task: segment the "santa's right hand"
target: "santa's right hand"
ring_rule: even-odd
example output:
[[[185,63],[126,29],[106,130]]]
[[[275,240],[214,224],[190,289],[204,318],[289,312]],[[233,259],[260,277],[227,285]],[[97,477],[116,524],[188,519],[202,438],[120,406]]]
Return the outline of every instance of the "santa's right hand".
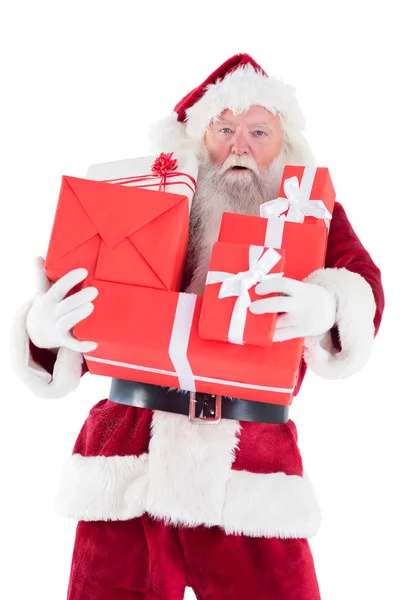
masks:
[[[87,270],[83,268],[73,269],[52,285],[44,272],[44,259],[39,257],[34,260],[37,291],[27,317],[26,327],[30,340],[38,347],[47,349],[65,347],[81,353],[89,352],[97,348],[97,343],[90,341],[79,341],[72,334],[72,329],[77,323],[86,318],[92,313],[94,306],[92,302],[98,294],[97,288],[90,286],[66,298],[65,297],[71,289],[86,278],[88,274]]]

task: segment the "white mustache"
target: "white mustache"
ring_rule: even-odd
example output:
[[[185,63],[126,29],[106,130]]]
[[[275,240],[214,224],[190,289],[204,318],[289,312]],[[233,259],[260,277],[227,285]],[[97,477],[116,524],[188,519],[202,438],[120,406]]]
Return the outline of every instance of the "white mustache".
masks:
[[[258,175],[259,175],[259,170],[257,164],[255,160],[249,156],[245,155],[241,156],[234,155],[230,155],[225,161],[220,168],[220,172],[224,173],[231,168],[236,166],[248,168]]]

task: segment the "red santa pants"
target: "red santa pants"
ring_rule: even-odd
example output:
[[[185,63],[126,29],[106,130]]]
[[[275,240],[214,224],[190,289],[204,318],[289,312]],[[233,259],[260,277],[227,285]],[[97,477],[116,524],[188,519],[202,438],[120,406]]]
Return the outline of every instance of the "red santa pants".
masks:
[[[78,523],[67,600],[183,600],[186,587],[192,587],[198,600],[320,600],[320,596],[311,553],[307,539],[255,538],[237,535],[227,535],[221,528],[203,526],[192,528],[170,526],[144,515],[127,521],[95,521]]]

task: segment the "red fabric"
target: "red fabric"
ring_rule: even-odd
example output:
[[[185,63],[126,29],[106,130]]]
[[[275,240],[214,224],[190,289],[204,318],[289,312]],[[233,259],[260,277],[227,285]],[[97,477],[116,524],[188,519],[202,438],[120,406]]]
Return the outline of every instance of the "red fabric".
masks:
[[[215,84],[218,79],[224,79],[226,75],[227,75],[238,68],[242,68],[249,64],[253,66],[255,70],[261,71],[262,74],[268,77],[265,71],[247,54],[237,54],[227,60],[219,67],[202,83],[183,98],[175,107],[174,111],[177,113],[179,122],[184,122],[186,117],[186,111],[192,106],[197,103],[204,94],[208,85]]]
[[[379,329],[384,308],[385,301],[381,278],[381,272],[374,263],[370,255],[362,244],[350,223],[343,207],[338,203],[336,203],[333,215],[328,241],[326,260],[325,264],[326,268],[344,268],[352,272],[361,275],[371,286],[376,305],[376,312],[374,320],[375,330],[375,336]]]
[[[49,373],[53,373],[54,366],[56,358],[56,354],[48,349],[38,348],[30,339],[29,341],[30,353],[32,358],[35,362],[41,366]]]
[[[303,476],[303,463],[297,443],[298,438],[295,423],[291,420],[283,424],[274,424],[242,422],[238,448],[235,454],[235,459],[231,469],[264,474],[282,472],[288,475]]]
[[[72,452],[84,456],[138,456],[149,451],[150,434],[152,411],[146,409],[128,406],[103,399],[92,408],[79,434]],[[289,475],[303,476],[303,465],[297,442],[297,430],[293,421],[283,424],[276,424],[241,422],[241,430],[239,442],[232,469],[264,474],[279,472],[283,472]]]
[[[44,368],[48,373],[53,374],[54,366],[57,356],[57,354],[48,349],[40,348],[33,344],[32,340],[29,340],[30,353],[33,360],[38,364]],[[83,376],[88,370],[85,360],[82,361],[82,367],[81,376]]]
[[[343,207],[340,203],[336,202],[334,207],[328,239],[327,251],[325,263],[325,268],[344,268],[352,272],[360,275],[368,282],[372,289],[376,305],[376,311],[374,319],[375,331],[375,335],[377,334],[381,323],[385,302],[380,270],[374,263],[370,255],[364,247],[351,225]],[[304,359],[301,364],[298,381],[294,393],[294,397],[298,394],[307,369]],[[332,330],[333,343],[337,349],[341,349],[339,338],[338,331],[336,328]]]
[[[105,522],[82,522],[78,523],[71,569],[71,574],[67,600],[183,600],[185,587],[192,587],[198,600],[321,600],[310,548],[307,539],[250,538],[245,536],[227,535],[217,527],[176,528],[152,519],[147,515],[127,521]]]
[[[152,412],[147,409],[128,406],[103,399],[92,408],[79,434],[73,449],[73,454],[77,453],[83,456],[138,456],[149,451],[150,432]]]

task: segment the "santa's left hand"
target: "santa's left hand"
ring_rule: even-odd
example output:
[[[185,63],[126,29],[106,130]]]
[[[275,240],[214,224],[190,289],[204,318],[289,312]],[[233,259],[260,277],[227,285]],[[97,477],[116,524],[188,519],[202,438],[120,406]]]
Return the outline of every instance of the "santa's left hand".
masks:
[[[258,284],[255,289],[256,294],[265,295],[273,293],[280,293],[285,295],[261,299],[253,302],[249,309],[253,314],[276,313],[286,313],[278,315],[273,341],[278,342],[301,337],[322,335],[331,329],[335,323],[336,303],[334,295],[323,287],[319,285],[282,277],[274,277]]]

